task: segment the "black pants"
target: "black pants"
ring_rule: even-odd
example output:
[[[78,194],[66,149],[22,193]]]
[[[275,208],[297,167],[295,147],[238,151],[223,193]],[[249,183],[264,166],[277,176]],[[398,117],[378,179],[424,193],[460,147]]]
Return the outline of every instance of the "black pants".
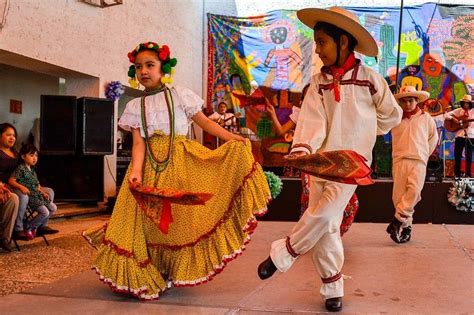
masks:
[[[456,137],[455,140],[455,151],[454,149],[455,161],[454,172],[456,177],[461,177],[461,159],[464,148],[466,148],[465,154],[466,170],[466,176],[471,178],[471,173],[472,151],[472,143],[474,143],[474,139],[472,138]]]

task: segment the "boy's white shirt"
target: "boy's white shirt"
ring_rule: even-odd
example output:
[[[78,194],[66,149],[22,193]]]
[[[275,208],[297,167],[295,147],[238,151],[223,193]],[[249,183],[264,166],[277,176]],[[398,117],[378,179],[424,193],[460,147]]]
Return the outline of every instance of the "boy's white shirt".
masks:
[[[420,160],[426,165],[429,157],[433,152],[437,146],[439,137],[438,136],[436,124],[433,118],[427,113],[420,111],[407,119],[402,119],[401,123],[392,129],[392,152],[393,164],[403,159],[407,159]]]
[[[345,150],[354,150],[366,158],[369,165],[371,163],[372,155],[372,150],[376,140],[376,136],[388,133],[394,127],[400,123],[402,115],[402,111],[392,94],[384,78],[374,71],[364,66],[358,66],[357,80],[372,84],[375,90],[373,96],[367,86],[355,85],[340,85],[340,102],[336,102],[333,90],[323,90],[321,96],[318,92],[319,84],[330,84],[333,78],[329,73],[325,79],[320,72],[313,76],[310,87],[304,100],[298,120],[293,141],[292,153],[302,151],[308,153],[314,153],[320,151]],[[342,80],[351,79],[353,69],[344,74]],[[298,146],[302,144],[311,147]]]

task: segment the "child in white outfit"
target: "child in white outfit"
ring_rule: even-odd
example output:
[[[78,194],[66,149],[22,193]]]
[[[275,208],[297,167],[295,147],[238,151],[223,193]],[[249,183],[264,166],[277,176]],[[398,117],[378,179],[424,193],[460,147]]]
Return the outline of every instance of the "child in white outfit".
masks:
[[[429,97],[429,93],[424,91],[418,91],[412,86],[403,86],[395,97],[399,103],[403,110],[403,117],[401,123],[396,127],[392,129],[392,151],[393,165],[392,170],[394,183],[392,199],[396,210],[394,219],[387,228],[387,232],[393,241],[400,243],[408,242],[411,238],[411,234],[414,209],[415,205],[421,200],[421,193],[425,180],[427,163],[429,157],[435,149],[438,142],[438,135],[435,122],[431,116],[419,108],[418,105]]]
[[[400,122],[401,112],[384,78],[374,71],[364,66],[354,55],[354,50],[370,57],[378,55],[378,47],[371,34],[360,25],[356,16],[342,8],[335,7],[328,9],[304,9],[297,12],[298,18],[313,30],[317,53],[324,65],[320,73],[313,76],[309,89],[303,103],[296,127],[290,158],[295,156],[333,150],[354,150],[367,159],[369,166],[372,156],[372,151],[377,135],[386,133]],[[289,235],[272,243],[270,256],[258,266],[258,274],[262,280],[271,277],[276,270],[284,272],[290,268],[299,256],[312,250],[313,260],[323,283],[319,292],[325,301],[326,310],[339,312],[342,308],[343,285],[342,270],[344,259],[343,246],[339,230],[345,208],[357,186],[320,179],[311,176],[309,206]]]

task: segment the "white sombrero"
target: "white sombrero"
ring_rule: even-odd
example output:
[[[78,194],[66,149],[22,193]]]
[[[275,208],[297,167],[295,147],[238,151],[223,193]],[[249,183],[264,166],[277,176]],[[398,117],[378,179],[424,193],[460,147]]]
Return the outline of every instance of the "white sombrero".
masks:
[[[324,22],[335,25],[352,35],[357,40],[357,44],[355,47],[355,51],[365,55],[374,57],[378,55],[378,47],[372,35],[360,24],[357,16],[350,12],[339,7],[333,7],[326,9],[310,8],[302,9],[297,11],[297,16],[300,21],[312,29],[314,29],[315,24],[319,22]]]
[[[413,97],[417,99],[420,104],[422,102],[429,98],[430,95],[429,92],[423,91],[419,91],[413,86],[404,86],[402,87],[401,87],[398,93],[394,95],[397,101],[401,98],[408,97]]]
[[[460,102],[472,103],[472,96],[469,94],[465,94],[467,95],[464,95],[462,99],[458,102]]]

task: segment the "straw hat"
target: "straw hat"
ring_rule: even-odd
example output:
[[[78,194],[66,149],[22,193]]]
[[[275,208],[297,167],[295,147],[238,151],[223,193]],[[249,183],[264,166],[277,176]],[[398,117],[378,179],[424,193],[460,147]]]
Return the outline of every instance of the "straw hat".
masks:
[[[297,15],[298,19],[312,30],[317,22],[326,22],[342,29],[352,35],[357,40],[357,44],[354,50],[367,56],[378,56],[378,47],[372,35],[360,24],[357,16],[350,12],[339,7],[332,7],[327,9],[309,8],[298,10]]]
[[[401,98],[408,97],[413,97],[417,99],[419,104],[429,98],[430,95],[429,92],[416,90],[416,88],[412,86],[404,86],[400,88],[399,93],[395,94],[394,97],[395,97],[397,101]]]
[[[467,95],[464,95],[462,99],[458,102],[460,102],[472,103],[472,96],[469,94],[465,94]]]

